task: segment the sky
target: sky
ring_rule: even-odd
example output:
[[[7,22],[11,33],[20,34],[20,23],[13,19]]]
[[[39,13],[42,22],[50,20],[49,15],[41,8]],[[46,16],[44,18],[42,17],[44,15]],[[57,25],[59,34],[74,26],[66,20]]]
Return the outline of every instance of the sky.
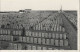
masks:
[[[61,7],[62,4],[62,9],[65,10],[77,10],[78,8],[79,0],[0,0],[1,4],[0,2],[0,11],[15,11],[27,9],[38,10],[59,10]]]

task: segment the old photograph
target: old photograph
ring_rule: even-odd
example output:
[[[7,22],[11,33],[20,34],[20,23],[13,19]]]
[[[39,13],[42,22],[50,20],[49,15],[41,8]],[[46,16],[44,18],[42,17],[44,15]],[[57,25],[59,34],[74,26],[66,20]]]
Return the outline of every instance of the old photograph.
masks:
[[[66,1],[60,0],[61,1],[55,0],[48,2],[48,0],[33,0],[33,1],[31,0],[27,2],[27,0],[1,0],[1,4],[0,7],[1,5],[0,14],[0,50],[77,50],[78,48],[77,42],[78,38],[77,40],[78,32],[78,22],[77,18],[78,18],[77,4],[76,4],[78,0],[74,0],[76,2],[72,2],[73,0],[67,1],[67,0]],[[47,7],[48,6],[50,7]]]

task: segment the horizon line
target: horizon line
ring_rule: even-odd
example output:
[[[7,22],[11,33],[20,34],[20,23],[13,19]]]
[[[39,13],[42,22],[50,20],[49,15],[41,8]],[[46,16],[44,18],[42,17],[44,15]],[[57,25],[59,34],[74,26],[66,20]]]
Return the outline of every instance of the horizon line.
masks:
[[[43,9],[34,10],[36,9],[29,9],[32,11],[60,11],[58,10],[59,9],[55,10],[50,9],[52,10],[49,9],[45,9],[47,10]],[[1,13],[1,11],[4,12],[15,11],[20,11],[18,10],[0,10]],[[70,9],[66,10],[66,9],[62,11],[78,11],[75,9],[73,9],[71,10],[72,9],[68,10]],[[19,9],[22,10],[24,9]],[[26,10],[25,8],[24,10]],[[27,10],[28,10],[28,9],[27,8]]]

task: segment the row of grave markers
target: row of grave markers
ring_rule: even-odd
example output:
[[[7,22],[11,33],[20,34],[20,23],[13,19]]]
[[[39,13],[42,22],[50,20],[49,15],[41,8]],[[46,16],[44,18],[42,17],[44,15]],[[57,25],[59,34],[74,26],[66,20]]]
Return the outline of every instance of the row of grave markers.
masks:
[[[77,20],[76,19],[78,18],[74,17],[74,15],[70,14],[70,15],[67,13],[65,13],[65,17],[66,15],[68,19],[77,27]],[[72,16],[71,17],[71,15],[72,15]]]
[[[36,30],[40,30],[51,31],[60,31],[65,32],[65,28],[61,27],[62,26],[57,26],[57,24],[54,28],[54,26],[49,27],[51,26],[46,26],[45,24],[45,27],[41,26],[38,26],[38,25],[32,29]]]
[[[37,25],[32,28],[35,30],[39,30],[52,31],[60,31],[65,32],[65,28],[61,26],[63,24],[62,19],[63,18],[60,18],[57,16],[49,18],[48,18],[43,21]],[[55,17],[56,20],[54,20]],[[52,19],[51,20],[51,18],[52,18]],[[51,21],[52,20],[54,21]],[[50,23],[47,23],[48,22]]]
[[[68,47],[69,45],[68,45],[68,40],[65,40],[63,41],[63,40],[60,40],[60,44],[58,43],[58,40],[55,40],[55,44],[53,45],[53,44],[49,44],[49,40],[46,41],[47,43],[46,44],[35,44],[35,43],[32,43],[32,44],[30,43],[30,45],[29,46],[31,46],[31,45],[35,45],[37,47],[37,46],[45,46],[46,49],[48,45],[49,47],[53,47],[56,48],[57,47],[58,48],[58,47]],[[19,50],[19,49],[22,49],[23,45],[25,45],[26,44],[28,46],[27,44],[29,43],[16,43],[16,42],[8,42],[9,44],[8,48],[17,49]],[[27,47],[30,50],[30,47]],[[2,41],[2,42],[5,42],[6,43],[5,41]],[[23,45],[20,44],[23,44]],[[53,43],[53,42],[51,41]],[[0,42],[1,42],[1,41]],[[63,42],[64,42],[64,43]],[[1,43],[0,43],[1,44]]]
[[[25,36],[30,37],[37,37],[50,38],[62,39],[66,39],[67,37],[67,33],[57,33],[59,32],[55,33],[51,33],[47,32],[49,33],[45,32],[36,32],[26,31],[25,34]],[[12,35],[16,36],[14,35],[21,36],[23,35],[23,32],[20,30],[12,30],[14,31],[2,29],[0,31],[1,36],[2,35]]]
[[[47,45],[58,46],[68,46],[68,39],[59,39],[47,38],[42,38],[32,37],[28,37],[16,36],[4,35],[0,35],[0,40],[3,41],[15,42],[18,43],[19,42],[26,43],[39,44]]]
[[[18,44],[14,43],[9,43],[11,47],[9,47],[10,49],[19,50],[55,50],[60,48],[55,47],[57,48],[53,47],[46,46],[42,46],[38,45],[40,46],[34,45],[25,44],[23,45],[19,43]],[[63,49],[63,48],[62,47],[62,49]]]

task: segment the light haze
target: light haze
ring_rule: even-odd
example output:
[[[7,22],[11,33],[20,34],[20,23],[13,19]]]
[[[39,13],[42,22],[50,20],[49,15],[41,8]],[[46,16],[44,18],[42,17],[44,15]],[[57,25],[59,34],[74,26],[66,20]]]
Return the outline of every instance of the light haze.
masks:
[[[39,10],[59,10],[62,4],[62,9],[65,10],[77,10],[78,8],[78,3],[79,5],[78,1],[80,0],[1,0],[1,6],[0,4],[1,8],[0,10],[3,11],[17,11],[23,9],[23,10],[26,9]]]

